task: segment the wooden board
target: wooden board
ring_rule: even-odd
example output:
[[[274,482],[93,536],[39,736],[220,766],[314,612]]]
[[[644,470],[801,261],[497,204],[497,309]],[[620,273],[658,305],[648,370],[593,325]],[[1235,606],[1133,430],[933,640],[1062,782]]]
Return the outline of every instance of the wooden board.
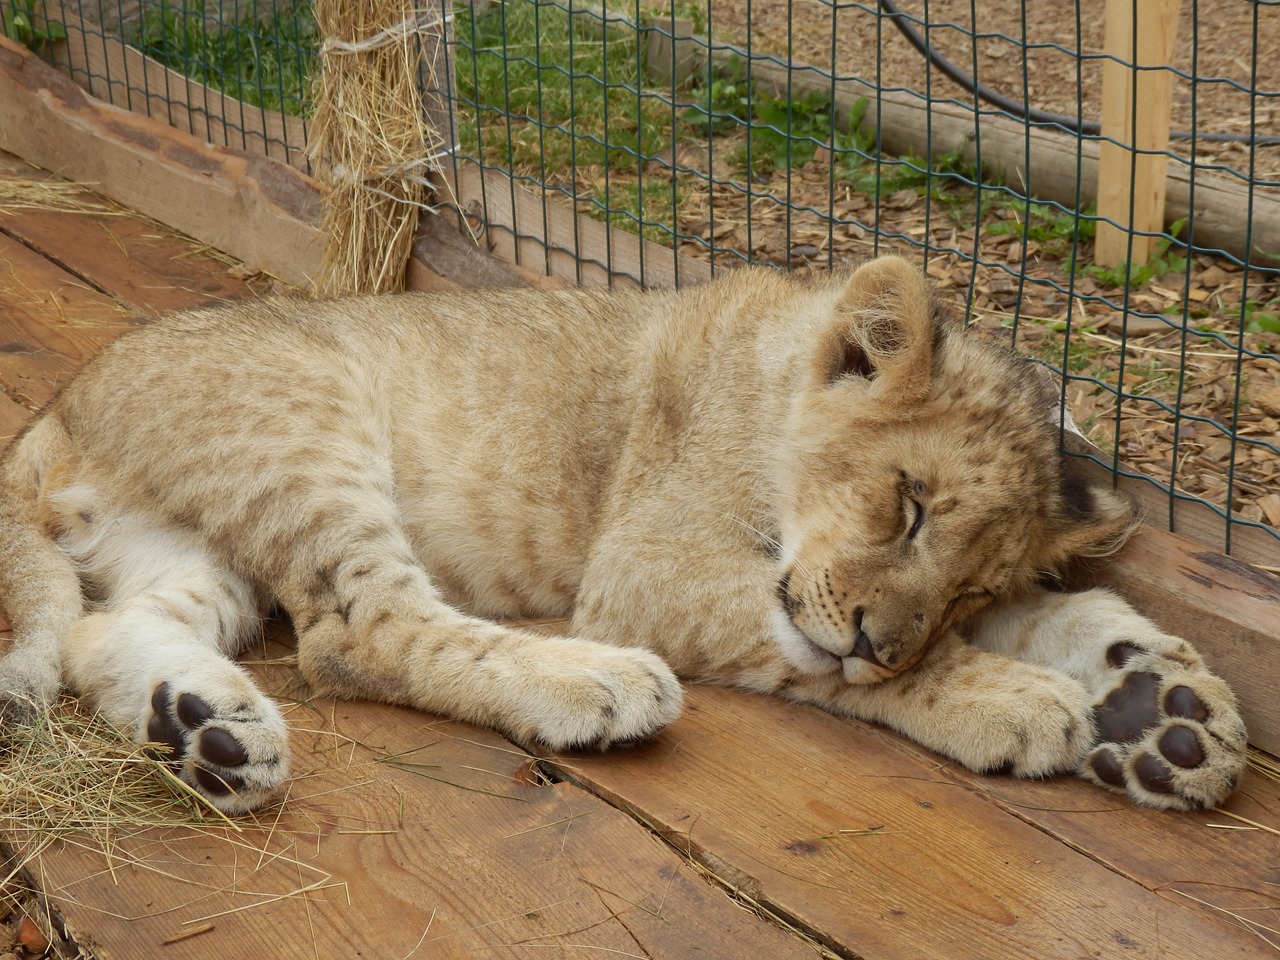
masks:
[[[299,770],[287,803],[242,823],[243,831],[172,829],[119,837],[111,859],[70,844],[41,857],[37,868],[45,894],[74,930],[91,933],[100,960],[130,957],[203,958],[244,953],[301,960],[344,956],[453,958],[588,955],[804,960],[813,954],[798,941],[735,906],[669,849],[617,809],[568,784],[539,785],[531,775],[533,759],[490,732],[390,707],[309,698],[288,708]],[[291,671],[275,667],[265,688],[297,690]],[[671,743],[660,741],[635,755],[670,750]],[[166,945],[166,941],[197,930],[206,932]]]
[[[85,205],[80,209],[17,209],[7,214],[0,226],[0,231],[30,248],[97,291],[110,290],[111,297],[132,310],[151,316],[255,294],[254,285],[231,274],[233,263],[229,258],[200,250],[198,244],[181,238],[170,227],[132,214],[83,188],[65,198]],[[0,151],[0,180],[54,183],[57,178],[11,155]]]
[[[210,145],[146,118],[94,100],[62,74],[19,45],[0,37],[0,147],[71,180],[92,185],[109,197],[291,283],[304,287],[317,269],[322,246],[316,225],[320,192],[316,184],[277,161]]]
[[[1053,781],[1042,797],[1055,808],[1080,811],[1085,819],[1121,810],[1130,832],[1109,832],[1105,844],[1078,852],[1069,835],[1066,843],[986,800],[942,762],[886,733],[813,710],[735,691],[691,687],[685,714],[666,734],[670,749],[645,752],[622,764],[575,756],[554,758],[556,769],[654,826],[673,844],[704,861],[728,882],[864,958],[1022,958],[1159,956],[1167,960],[1275,956],[1266,944],[1211,909],[1128,878],[1114,861],[1162,856],[1176,864],[1186,855],[1186,881],[1204,880],[1201,856],[1175,845],[1180,829],[1213,818],[1139,811],[1083,782]],[[1266,833],[1222,833],[1204,843],[1221,844],[1210,884],[1223,877],[1265,896],[1261,875],[1250,880],[1232,863],[1261,863],[1277,854],[1276,838]],[[1280,797],[1270,789],[1266,803]]]
[[[134,325],[129,313],[118,303],[12,238],[0,233],[0,302],[5,306],[0,315],[0,381],[9,400],[30,411],[42,407],[86,360],[117,336]]]

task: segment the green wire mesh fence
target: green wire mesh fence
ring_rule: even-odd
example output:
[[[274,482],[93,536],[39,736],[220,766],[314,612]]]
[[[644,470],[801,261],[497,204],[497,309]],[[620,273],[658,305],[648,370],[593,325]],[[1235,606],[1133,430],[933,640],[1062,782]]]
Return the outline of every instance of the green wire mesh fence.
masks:
[[[443,42],[430,44],[437,81],[424,95],[449,106],[445,170],[459,227],[524,266],[588,283],[689,283],[747,263],[817,271],[892,249],[914,258],[971,321],[1062,373],[1062,402],[1099,452],[1086,454],[1163,497],[1148,519],[1177,527],[1188,505],[1217,517],[1220,547],[1242,538],[1280,537],[1280,182],[1280,0],[1157,0],[1173,15],[1169,58],[1130,69],[1131,55],[1107,46],[1103,6],[1142,31],[1149,1],[1027,4],[1018,0],[598,0],[422,0],[423,23],[448,23]],[[216,142],[269,154],[301,168],[318,34],[307,1],[2,0],[7,34],[39,47],[91,90]],[[1163,157],[1165,207],[1155,225],[1139,223],[1140,167]],[[1167,139],[1144,140],[1154,112],[1145,84],[1159,76],[1169,92]],[[1118,207],[1106,198],[1109,144],[1122,147],[1120,170],[1135,184]],[[1097,123],[1121,94],[1138,103],[1118,126]],[[1120,230],[1120,258],[1098,256],[1108,226]],[[1121,87],[1104,88],[1107,64],[1123,66]]]

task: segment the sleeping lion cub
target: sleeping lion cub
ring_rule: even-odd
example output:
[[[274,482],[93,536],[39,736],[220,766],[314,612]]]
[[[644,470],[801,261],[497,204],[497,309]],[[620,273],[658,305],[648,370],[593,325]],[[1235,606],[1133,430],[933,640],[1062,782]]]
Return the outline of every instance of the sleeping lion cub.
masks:
[[[184,779],[228,813],[260,806],[287,777],[287,730],[278,709],[231,660],[272,605],[284,608],[297,631],[300,669],[317,692],[403,704],[496,728],[520,743],[599,748],[649,737],[680,713],[680,677],[764,691],[891,726],[972,769],[1035,777],[1068,770],[1155,807],[1190,809],[1218,803],[1232,790],[1245,763],[1245,733],[1232,694],[1185,641],[1167,635],[1108,592],[1052,593],[1042,585],[1073,558],[1114,552],[1134,524],[1130,503],[1077,475],[1059,453],[1055,395],[1029,363],[963,334],[906,261],[884,257],[849,273],[808,280],[748,269],[679,293],[503,292],[240,303],[157,321],[106,348],[8,451],[0,493],[0,589],[16,638],[0,669],[0,695],[10,717],[47,703],[64,683],[141,740],[168,743]],[[502,626],[488,618],[569,615],[573,638],[552,638]]]

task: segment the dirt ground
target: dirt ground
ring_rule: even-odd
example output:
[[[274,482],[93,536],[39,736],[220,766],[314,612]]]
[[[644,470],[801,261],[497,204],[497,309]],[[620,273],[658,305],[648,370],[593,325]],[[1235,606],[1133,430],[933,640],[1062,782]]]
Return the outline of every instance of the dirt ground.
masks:
[[[1198,257],[1128,289],[1068,268],[1069,250],[991,225],[1002,218],[1020,221],[1010,209],[976,213],[976,204],[925,197],[922,190],[900,190],[874,204],[870,198],[841,186],[821,157],[810,163],[751,178],[750,191],[724,183],[690,197],[679,215],[679,227],[703,241],[683,243],[683,252],[727,266],[749,259],[801,269],[818,268],[893,248],[925,260],[938,289],[987,329],[1075,375],[1066,392],[1075,418],[1103,451],[1117,451],[1122,464],[1252,522],[1280,523],[1280,331],[1250,329],[1243,310],[1273,310],[1280,301],[1280,278],[1275,271],[1249,271],[1210,257]],[[1016,98],[1025,86],[1033,106],[1060,113],[1097,118],[1102,66],[1093,58],[1102,48],[1101,5],[982,0],[927,0],[930,40],[951,61],[973,71],[987,85]],[[1207,132],[1280,134],[1280,7],[1234,0],[1204,0],[1182,4],[1175,67],[1200,79],[1176,78],[1173,127]],[[866,76],[878,63],[882,86],[924,90],[971,105],[973,96],[935,71],[892,25],[862,5],[803,0],[787,4],[715,0],[708,29],[716,40],[745,44],[749,10],[752,48],[823,68]],[[1253,173],[1255,181],[1280,180],[1280,147],[1199,143],[1196,160]],[[708,153],[728,157],[734,145],[728,141],[676,158],[704,170]],[[903,12],[922,17],[926,0],[901,0]],[[1190,143],[1176,140],[1170,149],[1189,157]],[[1092,262],[1088,243],[1081,259]]]
[[[929,42],[945,57],[989,87],[1016,100],[1025,93],[1030,105],[1059,114],[1096,119],[1100,112],[1103,39],[1102,0],[1070,3],[1026,3],[1021,0],[899,0],[898,7],[915,21],[929,22]],[[1175,78],[1172,122],[1175,129],[1212,133],[1246,134],[1252,128],[1263,134],[1280,135],[1280,6],[1234,0],[1182,0],[1173,67],[1183,75]],[[744,0],[714,0],[710,27],[714,39],[745,44],[748,5],[754,50],[786,55],[789,35],[793,60],[866,77],[869,64],[879,64],[883,86],[923,91],[927,81],[933,96],[972,105],[973,95],[931,68],[890,21],[875,14],[876,3],[833,3],[829,0],[795,0],[785,3]],[[1258,148],[1251,159],[1248,144],[1199,144],[1196,148],[1197,162],[1225,164],[1247,174],[1252,164],[1256,179],[1280,180],[1280,146]],[[1190,146],[1186,140],[1173,142],[1172,150],[1189,158]]]

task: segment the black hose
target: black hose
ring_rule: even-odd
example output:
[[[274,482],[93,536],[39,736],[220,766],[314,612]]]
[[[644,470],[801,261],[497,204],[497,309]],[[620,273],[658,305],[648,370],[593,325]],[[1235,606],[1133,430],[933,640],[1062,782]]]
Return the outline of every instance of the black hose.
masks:
[[[879,0],[879,6],[912,46],[923,55],[942,73],[973,95],[1019,119],[1038,124],[1051,124],[1085,136],[1098,136],[1102,133],[1099,123],[1029,107],[1002,94],[981,83],[943,56],[913,27],[908,18],[892,0]],[[1260,146],[1280,146],[1280,136],[1258,136],[1250,134],[1212,133],[1170,130],[1171,139],[1224,143],[1250,143]]]

